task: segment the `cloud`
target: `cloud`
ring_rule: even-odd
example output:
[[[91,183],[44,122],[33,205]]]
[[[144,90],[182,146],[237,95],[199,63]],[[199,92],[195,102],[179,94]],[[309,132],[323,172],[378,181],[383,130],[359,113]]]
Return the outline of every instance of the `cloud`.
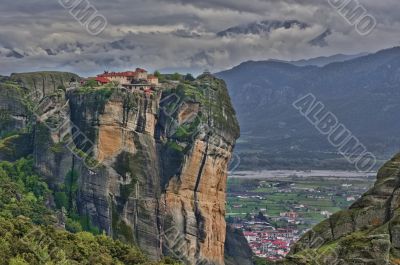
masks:
[[[158,69],[170,71],[176,70],[198,72],[206,68],[215,71],[228,68],[247,60],[281,59],[292,60],[339,53],[357,53],[367,51],[374,51],[399,44],[400,8],[397,0],[387,0],[383,1],[367,0],[361,2],[378,21],[378,27],[368,36],[361,36],[356,33],[354,27],[346,23],[326,1],[316,0],[206,0],[202,1],[178,0],[121,0],[109,1],[103,0],[91,1],[97,10],[107,18],[108,26],[100,36],[92,36],[56,1],[39,0],[23,1],[3,0],[0,12],[0,74],[36,70],[66,70],[88,75],[107,70],[131,69],[139,65],[153,70]],[[295,19],[311,26],[306,28],[296,27],[288,29],[277,28],[266,34],[248,36],[242,35],[223,38],[218,37],[216,33],[235,26],[266,20],[277,20],[281,21]],[[310,41],[324,33],[329,28],[331,34],[324,36],[323,45],[311,45]]]

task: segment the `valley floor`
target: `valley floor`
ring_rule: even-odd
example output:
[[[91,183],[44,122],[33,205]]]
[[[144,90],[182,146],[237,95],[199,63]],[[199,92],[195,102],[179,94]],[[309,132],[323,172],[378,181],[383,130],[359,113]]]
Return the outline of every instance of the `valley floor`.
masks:
[[[314,226],[334,213],[347,208],[374,184],[376,173],[361,174],[357,172],[343,171],[293,171],[289,170],[267,171],[248,171],[236,172],[229,177],[228,185],[227,221],[243,231],[246,238],[254,253],[260,257],[275,260],[283,258],[290,251],[290,246],[298,240],[303,234]]]

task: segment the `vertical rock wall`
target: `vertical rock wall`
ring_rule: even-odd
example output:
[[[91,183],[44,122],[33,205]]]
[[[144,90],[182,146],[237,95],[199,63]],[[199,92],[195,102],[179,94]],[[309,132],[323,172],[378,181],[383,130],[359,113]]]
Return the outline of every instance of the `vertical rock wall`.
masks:
[[[137,244],[154,259],[170,254],[190,264],[224,264],[224,250],[226,233],[225,214],[225,196],[228,165],[236,138],[239,136],[239,127],[224,83],[210,75],[201,77],[190,84],[180,84],[167,90],[150,95],[139,93],[93,91],[89,92],[74,90],[67,93],[66,100],[68,107],[63,109],[59,118],[67,117],[71,121],[63,126],[63,133],[50,131],[43,128],[36,133],[35,153],[37,168],[55,188],[62,185],[68,172],[77,172],[79,188],[75,203],[80,215],[89,217],[92,223],[115,238]],[[78,128],[89,140],[78,137],[73,139],[73,147],[78,150],[91,150],[91,155],[101,162],[100,166],[94,169],[89,169],[83,164],[84,159],[73,156],[62,143],[71,140],[66,136],[73,135]],[[177,101],[170,101],[167,97],[177,94]],[[171,232],[176,236],[171,238]]]

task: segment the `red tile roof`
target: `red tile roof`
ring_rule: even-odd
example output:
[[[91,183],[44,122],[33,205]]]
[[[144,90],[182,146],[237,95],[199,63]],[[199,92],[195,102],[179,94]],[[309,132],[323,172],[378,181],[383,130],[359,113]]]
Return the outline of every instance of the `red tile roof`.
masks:
[[[276,240],[271,243],[278,246],[282,246],[280,247],[284,246],[287,246],[288,245],[287,242],[279,240]]]
[[[126,77],[131,77],[136,75],[136,72],[128,71],[126,72],[106,72],[102,74],[98,75],[98,77],[119,77],[117,76]]]
[[[98,77],[134,77],[139,73],[147,73],[147,71],[143,69],[139,68],[137,68],[136,71],[132,71],[118,72],[105,72],[102,74],[98,75]]]
[[[110,82],[110,80],[108,78],[99,76],[95,78],[96,81],[101,83],[106,84]]]

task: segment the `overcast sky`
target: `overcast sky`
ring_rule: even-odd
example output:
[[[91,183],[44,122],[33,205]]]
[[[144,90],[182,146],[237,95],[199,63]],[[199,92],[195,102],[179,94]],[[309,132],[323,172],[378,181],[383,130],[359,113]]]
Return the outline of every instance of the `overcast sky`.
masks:
[[[400,0],[359,0],[376,19],[378,24],[375,30],[368,36],[361,36],[328,4],[327,0],[198,0],[194,1],[174,0],[91,0],[91,4],[107,19],[108,25],[100,35],[93,36],[77,21],[69,13],[57,0],[1,0],[0,15],[0,74],[6,75],[15,72],[46,70],[65,70],[87,75],[108,70],[132,69],[139,66],[152,70],[192,72],[196,73],[205,69],[216,71],[229,68],[247,60],[257,60],[274,59],[293,60],[340,53],[351,54],[374,51],[399,45],[400,30]],[[267,20],[288,20],[294,19],[307,24],[307,28],[295,27],[288,29],[280,28],[265,34],[255,35],[246,35],[240,34],[228,37],[218,37],[216,33],[238,25]],[[308,43],[328,29],[333,33],[326,37],[324,47],[314,46]]]

